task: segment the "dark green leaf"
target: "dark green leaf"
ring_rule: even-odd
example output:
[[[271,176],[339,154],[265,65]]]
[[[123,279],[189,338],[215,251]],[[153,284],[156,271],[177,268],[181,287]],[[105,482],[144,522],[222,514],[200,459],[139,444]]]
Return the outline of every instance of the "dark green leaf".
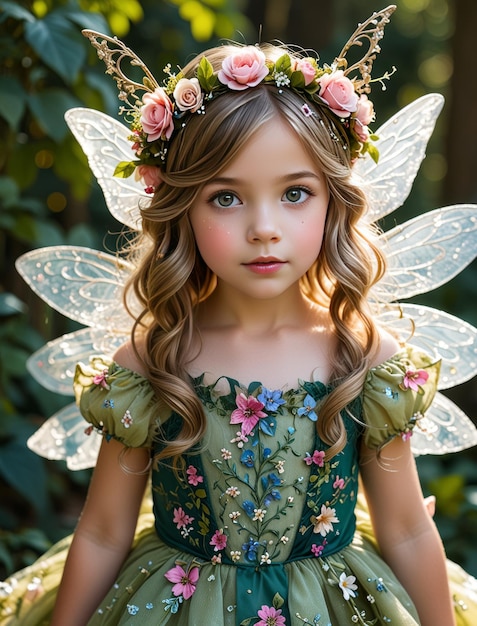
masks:
[[[11,2],[7,0],[0,2],[0,22],[4,21],[7,18],[12,18],[17,20],[21,20],[29,22],[35,21],[35,16],[17,3],[19,2]]]
[[[29,99],[29,106],[32,112],[35,116],[39,124],[46,134],[57,142],[62,141],[69,131],[64,119],[64,115],[67,110],[77,106],[81,103],[67,91],[59,88],[51,88],[32,95]]]
[[[0,76],[0,114],[14,130],[16,130],[23,115],[25,108],[26,98],[26,94],[20,82],[14,76]]]
[[[73,83],[76,79],[80,69],[86,58],[86,46],[78,29],[74,28],[68,20],[58,12],[53,12],[46,15],[45,19],[28,22],[25,27],[25,38],[43,62],[55,72],[68,84]]]

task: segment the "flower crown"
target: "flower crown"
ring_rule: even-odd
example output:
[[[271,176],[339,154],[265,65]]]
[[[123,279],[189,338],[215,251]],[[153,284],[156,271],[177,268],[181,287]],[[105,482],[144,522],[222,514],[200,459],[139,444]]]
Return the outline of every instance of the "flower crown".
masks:
[[[119,90],[119,99],[126,104],[120,106],[120,113],[124,114],[132,132],[130,138],[136,159],[118,164],[113,175],[125,178],[133,174],[144,183],[146,193],[153,194],[162,182],[161,172],[165,166],[169,143],[177,132],[184,127],[189,116],[205,114],[207,102],[226,92],[240,91],[263,84],[275,85],[279,90],[286,88],[294,91],[316,106],[323,107],[330,111],[328,129],[332,139],[342,142],[343,149],[349,150],[351,160],[367,153],[377,162],[379,154],[372,141],[376,139],[367,126],[374,120],[374,107],[367,95],[370,91],[372,64],[380,49],[379,44],[384,34],[384,28],[396,7],[392,5],[374,14],[359,26],[331,65],[319,66],[317,59],[310,57],[295,57],[286,52],[275,61],[267,59],[263,51],[255,46],[245,46],[224,58],[220,70],[216,73],[205,55],[197,65],[194,77],[186,78],[182,72],[172,73],[170,65],[164,67],[165,79],[160,86],[144,63],[119,40],[90,30],[82,30],[106,65],[106,72],[113,75]],[[123,72],[122,63],[126,58],[132,66],[138,66],[144,74],[142,83],[134,82]],[[367,50],[359,61],[348,67],[346,55],[352,46],[361,46],[367,42]],[[304,116],[316,115],[315,110],[305,102],[301,108]],[[358,71],[358,76],[348,77],[353,71]],[[140,99],[136,91],[145,92]],[[391,76],[387,72],[380,80]]]

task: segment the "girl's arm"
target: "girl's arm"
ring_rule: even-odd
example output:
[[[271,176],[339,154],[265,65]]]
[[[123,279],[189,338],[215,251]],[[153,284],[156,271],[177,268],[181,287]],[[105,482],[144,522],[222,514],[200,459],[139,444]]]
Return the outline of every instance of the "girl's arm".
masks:
[[[139,473],[133,474],[127,473],[121,468],[119,455],[125,446],[113,439],[108,442],[103,440],[83,511],[69,551],[55,607],[51,626],[84,626],[115,581],[118,571],[131,547],[138,515],[148,476],[140,473],[147,467],[149,460],[149,450],[144,448],[128,449],[122,460],[128,469]]]
[[[363,484],[376,537],[382,556],[394,572],[414,602],[420,618],[422,626],[453,626],[455,622],[453,607],[448,584],[444,550],[437,530],[424,502],[414,459],[409,443],[398,437],[383,449],[379,459],[375,452],[366,448],[362,451],[361,471]]]

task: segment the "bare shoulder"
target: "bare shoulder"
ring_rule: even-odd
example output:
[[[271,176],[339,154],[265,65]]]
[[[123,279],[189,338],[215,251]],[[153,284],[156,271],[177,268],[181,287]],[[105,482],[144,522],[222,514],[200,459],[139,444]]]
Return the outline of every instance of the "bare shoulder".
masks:
[[[372,367],[383,363],[399,351],[400,347],[399,343],[393,335],[381,328],[378,329],[379,335],[379,344],[371,364]]]
[[[143,363],[136,353],[130,340],[126,342],[126,343],[119,347],[113,355],[113,359],[119,366],[133,371],[144,377],[147,377],[148,373]]]

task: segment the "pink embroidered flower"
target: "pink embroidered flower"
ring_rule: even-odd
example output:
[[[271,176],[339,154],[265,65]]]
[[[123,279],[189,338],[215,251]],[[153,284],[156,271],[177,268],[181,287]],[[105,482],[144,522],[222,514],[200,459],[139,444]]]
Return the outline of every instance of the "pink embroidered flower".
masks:
[[[164,575],[170,582],[176,583],[172,589],[173,596],[183,596],[184,599],[189,599],[195,592],[199,576],[199,567],[192,567],[186,571],[180,565],[176,565],[175,567],[167,571]]]
[[[314,527],[312,533],[319,534],[324,537],[327,534],[333,530],[333,523],[338,523],[339,521],[335,514],[336,512],[334,508],[330,508],[323,504],[321,508],[321,512],[319,516],[312,516],[310,520]]]
[[[246,46],[237,52],[225,58],[222,63],[222,67],[218,74],[218,80],[232,90],[243,90],[249,87],[253,87],[257,85],[268,75],[269,71],[265,63],[266,58],[263,52],[254,46]]]
[[[140,121],[149,142],[155,141],[159,139],[170,139],[174,129],[173,118],[173,106],[171,101],[165,91],[161,87],[157,87],[154,92],[145,94],[142,99],[144,104],[141,108],[141,116]]]
[[[323,451],[317,451],[316,449],[311,457],[309,453],[306,453],[306,455],[304,459],[305,463],[310,466],[310,465],[315,464],[320,467],[324,467],[324,462],[325,452]]]
[[[110,388],[110,387],[107,383],[107,381],[108,369],[104,369],[101,373],[94,376],[92,380],[94,385],[95,384],[107,390],[111,389]]]
[[[337,488],[341,490],[344,489],[345,485],[345,483],[344,479],[337,476],[333,484],[333,488],[336,489],[338,489]]]
[[[401,437],[404,442],[409,441],[413,434],[412,430],[409,430],[402,433],[401,432]]]
[[[193,522],[195,518],[190,516],[186,514],[182,507],[174,508],[174,514],[173,521],[178,529],[184,528],[189,525]]]
[[[188,477],[187,479],[189,484],[196,486],[200,483],[203,483],[203,476],[197,474],[198,469],[191,465],[187,468],[186,472]]]
[[[349,117],[351,113],[356,111],[358,103],[358,95],[355,93],[353,84],[350,79],[345,76],[342,70],[338,70],[331,73],[325,73],[319,79],[320,88],[319,95],[322,100],[330,107],[331,111],[340,117],[344,118]]]
[[[173,94],[177,107],[182,111],[188,111],[193,114],[195,112],[202,106],[203,96],[199,82],[197,78],[188,79],[183,78],[178,81],[174,90]]]
[[[422,370],[407,370],[404,375],[403,380],[400,386],[402,390],[411,389],[412,391],[419,392],[419,386],[424,385],[427,381],[429,377],[428,371]]]
[[[316,73],[316,68],[313,64],[312,60],[304,58],[297,60],[293,69],[296,71],[300,71],[303,74],[305,82],[305,86],[308,86],[315,79]]]
[[[286,624],[285,618],[282,614],[282,610],[271,607],[266,605],[262,605],[261,609],[257,613],[258,617],[262,618],[257,622],[256,621],[256,626],[285,626]]]
[[[154,193],[162,182],[162,176],[161,178],[160,168],[156,166],[144,165],[140,165],[135,168],[134,177],[135,175],[135,180],[143,182],[146,188],[146,193]]]
[[[320,557],[322,554],[327,543],[326,538],[321,545],[313,544],[312,543],[311,550],[311,551],[315,557]]]
[[[346,572],[342,572],[339,579],[339,586],[342,591],[343,596],[346,601],[350,599],[350,597],[356,597],[355,589],[356,590],[358,585],[354,584],[356,580],[355,576],[346,576]]]
[[[226,548],[227,540],[227,536],[223,533],[223,529],[219,529],[221,530],[216,530],[211,540],[210,541],[210,545],[214,546],[214,551],[218,552]]]
[[[264,406],[264,404],[252,396],[247,397],[242,392],[236,396],[236,403],[238,408],[233,411],[231,416],[230,423],[233,424],[242,424],[241,431],[244,436],[246,436],[250,434],[260,418],[267,417],[267,414],[261,410]]]

